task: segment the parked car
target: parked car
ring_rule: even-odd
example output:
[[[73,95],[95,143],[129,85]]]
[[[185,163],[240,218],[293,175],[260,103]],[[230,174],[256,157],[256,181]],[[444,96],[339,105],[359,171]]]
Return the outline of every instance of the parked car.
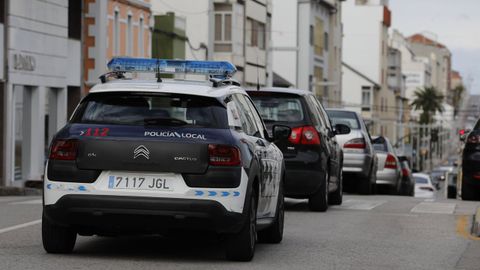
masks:
[[[461,170],[462,175],[461,182],[461,196],[463,200],[476,200],[480,199],[480,118],[476,124],[474,128],[466,135],[464,139],[465,143],[462,153],[462,165]]]
[[[348,178],[356,187],[356,191],[362,194],[371,194],[375,192],[376,183],[377,159],[372,143],[372,140],[367,128],[362,118],[357,112],[338,109],[327,109],[327,112],[331,120],[333,125],[343,124],[349,127],[352,131],[348,134],[337,136],[337,140],[340,146],[342,147],[344,155],[343,170],[345,178]]]
[[[431,179],[432,183],[437,190],[441,189],[440,188],[440,183],[445,181],[445,177],[446,171],[444,170],[440,170],[437,168],[434,169],[434,170],[430,172]]]
[[[434,198],[435,196],[435,189],[433,185],[431,180],[430,175],[422,173],[413,173],[413,177],[415,181],[415,192],[414,197],[419,198]]]
[[[399,160],[401,168],[401,183],[400,194],[408,196],[414,196],[415,190],[415,182],[413,178],[408,159],[406,156],[396,156]]]
[[[278,147],[282,150],[285,161],[286,170],[285,187],[285,195],[294,198],[309,198],[309,208],[314,211],[326,211],[329,204],[338,205],[342,203],[343,192],[342,173],[343,155],[336,138],[338,134],[347,134],[351,131],[347,126],[343,125],[332,126],[327,114],[321,104],[312,93],[308,91],[286,88],[268,88],[259,90],[247,91],[253,100],[269,130],[276,125],[288,125],[292,130],[289,140],[277,143]]]
[[[391,194],[395,195],[399,195],[401,192],[401,167],[400,163],[390,142],[388,138],[381,136],[377,136],[372,138],[373,146],[378,159],[378,163],[376,175],[376,185],[382,185],[387,186]]]
[[[283,202],[284,163],[282,153],[275,144],[289,139],[291,128],[278,125],[272,127],[272,135],[268,134],[260,116],[246,92],[227,76],[221,79],[217,76],[233,75],[235,67],[227,62],[212,62],[168,60],[125,58],[115,58],[107,65],[112,72],[106,75],[113,79],[96,85],[80,103],[70,121],[55,135],[51,145],[44,181],[42,236],[44,249],[49,253],[68,253],[73,251],[77,235],[159,234],[163,234],[172,229],[206,230],[224,235],[226,240],[226,257],[231,260],[248,261],[253,257],[257,239],[264,242],[277,243],[282,242],[284,213]],[[209,72],[217,71],[215,80],[197,82],[161,79],[151,80],[124,79],[125,73],[150,70],[156,71],[161,60],[165,72],[181,69]]]

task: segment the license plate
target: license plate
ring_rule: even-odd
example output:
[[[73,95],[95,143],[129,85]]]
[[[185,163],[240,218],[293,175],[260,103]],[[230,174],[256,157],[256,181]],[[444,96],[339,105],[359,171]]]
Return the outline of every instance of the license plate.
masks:
[[[118,189],[141,190],[148,190],[169,191],[173,191],[175,178],[168,176],[145,176],[123,175],[109,175],[109,183],[108,185],[109,189]]]

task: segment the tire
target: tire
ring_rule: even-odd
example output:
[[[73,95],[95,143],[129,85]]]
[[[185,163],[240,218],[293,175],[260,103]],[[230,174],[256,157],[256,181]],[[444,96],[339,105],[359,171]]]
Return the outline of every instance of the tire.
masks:
[[[333,191],[335,192],[329,194],[329,196],[328,201],[330,205],[341,205],[343,200],[343,179],[342,172],[340,172],[338,178],[339,176],[338,186],[337,190]]]
[[[464,179],[462,182],[462,195],[461,193],[462,200],[472,201],[477,199],[477,197],[475,193],[475,190],[472,190],[469,186],[464,183]]]
[[[258,232],[258,236],[259,242],[266,243],[277,244],[281,242],[283,238],[284,224],[284,202],[283,185],[284,184],[280,183],[278,198],[277,203],[277,209],[275,219],[272,225],[266,229],[262,230],[263,231]]]
[[[455,199],[456,197],[456,188],[451,186],[448,186],[447,189],[447,198],[451,199]]]
[[[245,223],[242,229],[238,233],[234,234],[228,236],[226,246],[226,259],[233,261],[251,261],[254,256],[256,243],[257,239],[256,222],[257,205],[256,194],[255,190],[253,190],[248,202],[247,211],[245,219]]]
[[[321,186],[319,190],[309,198],[308,204],[311,211],[319,212],[323,212],[327,211],[328,207],[328,197],[329,199],[328,192],[329,173],[329,169],[328,168],[325,173],[324,182]]]
[[[62,254],[71,253],[75,245],[77,235],[75,231],[67,227],[59,226],[53,223],[43,214],[42,217],[42,240],[44,249],[47,253]]]

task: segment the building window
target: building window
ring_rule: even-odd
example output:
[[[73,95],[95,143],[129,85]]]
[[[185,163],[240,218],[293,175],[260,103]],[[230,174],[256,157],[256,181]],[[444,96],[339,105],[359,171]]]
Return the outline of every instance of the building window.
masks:
[[[363,86],[362,89],[362,111],[370,111],[371,109],[371,88],[367,86]]]
[[[228,4],[214,4],[215,14],[215,38],[214,51],[221,52],[232,52],[232,5]]]
[[[324,44],[324,29],[323,22],[321,19],[317,18],[315,20],[314,39],[314,51],[317,56],[323,56]]]
[[[309,33],[309,37],[310,45],[313,46],[314,46],[314,26],[312,25],[310,25]]]
[[[80,40],[81,38],[81,29],[82,7],[82,1],[74,0],[69,0],[68,5],[68,37],[72,39],[75,39]],[[4,0],[2,0],[0,6],[3,5]],[[4,16],[2,11],[0,16]],[[0,21],[3,22],[3,20]]]
[[[328,48],[329,36],[327,32],[325,32],[324,35],[324,48],[327,52],[328,50]]]
[[[265,28],[265,24],[262,23],[248,18],[246,22],[246,28],[247,36],[246,41],[248,46],[258,47],[260,49],[264,50],[265,48],[265,37],[266,33]]]
[[[119,11],[115,11],[114,14],[114,31],[113,35],[114,51],[114,55],[119,55],[119,45],[120,41],[119,30],[120,27],[119,22]]]
[[[144,36],[144,19],[142,18],[140,18],[139,23],[138,40],[139,52],[139,56],[142,57],[144,56],[144,44],[143,40]]]
[[[2,23],[3,25],[4,21],[4,17],[5,13],[4,15],[5,5],[5,0],[0,0],[0,23]]]
[[[128,56],[132,56],[132,46],[133,36],[132,21],[132,17],[133,16],[129,15],[127,17],[127,24],[126,43],[126,55]]]

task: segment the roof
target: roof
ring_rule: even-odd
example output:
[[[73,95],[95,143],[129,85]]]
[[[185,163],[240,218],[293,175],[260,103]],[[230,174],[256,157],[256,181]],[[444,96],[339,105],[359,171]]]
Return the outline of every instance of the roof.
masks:
[[[90,93],[111,92],[126,91],[141,92],[145,92],[174,93],[193,95],[216,97],[221,97],[231,93],[245,93],[244,89],[240,87],[232,85],[229,85],[217,87],[213,87],[211,83],[207,81],[170,80],[165,79],[160,83],[155,80],[121,79],[95,85],[90,91]]]
[[[462,77],[458,71],[454,70],[452,70],[451,73],[451,78],[454,79],[462,79]]]
[[[370,78],[359,71],[355,69],[349,65],[344,62],[342,62],[343,67],[344,66],[359,76],[366,80],[372,84],[377,88],[381,88],[381,87],[378,83],[371,79]]]
[[[258,91],[261,92],[267,92],[284,93],[301,95],[305,95],[312,94],[312,92],[305,90],[297,89],[293,88],[273,87],[270,87],[266,88],[262,88]],[[247,92],[257,92],[257,90],[255,89],[247,89]]]
[[[413,43],[418,43],[430,46],[434,46],[438,48],[446,48],[446,46],[438,42],[426,37],[422,34],[417,33],[407,38],[407,40],[408,40]]]
[[[278,74],[274,72],[273,73],[273,85],[277,87],[289,87],[293,86],[293,84],[289,82],[289,81],[282,77]]]

